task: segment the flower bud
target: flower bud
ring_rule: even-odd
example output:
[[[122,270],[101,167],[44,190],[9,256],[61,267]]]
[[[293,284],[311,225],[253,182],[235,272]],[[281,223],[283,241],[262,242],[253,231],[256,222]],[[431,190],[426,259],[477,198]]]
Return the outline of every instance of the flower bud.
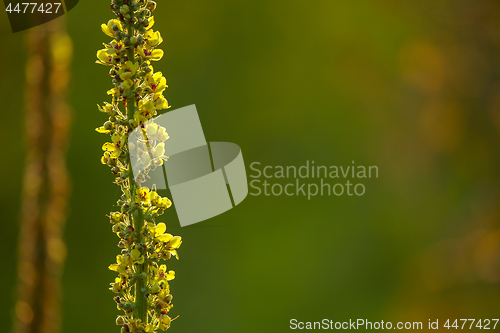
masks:
[[[148,1],[147,7],[150,11],[154,11],[155,10],[157,5],[156,6],[156,2],[152,1]]]
[[[122,7],[121,5],[120,12],[123,15],[125,15],[129,13],[129,6],[127,5],[123,5]]]
[[[114,212],[112,213],[111,213],[110,217],[112,221],[116,223],[121,221],[122,217],[122,214],[118,212]]]
[[[119,316],[120,317],[117,317],[116,321],[116,325],[122,326],[124,324],[124,320],[123,317]]]
[[[136,45],[138,41],[137,37],[133,36],[135,37],[131,37],[130,40],[131,45],[135,46]]]
[[[113,126],[111,122],[110,121],[106,121],[104,124],[104,128],[107,130],[112,130],[113,128]]]

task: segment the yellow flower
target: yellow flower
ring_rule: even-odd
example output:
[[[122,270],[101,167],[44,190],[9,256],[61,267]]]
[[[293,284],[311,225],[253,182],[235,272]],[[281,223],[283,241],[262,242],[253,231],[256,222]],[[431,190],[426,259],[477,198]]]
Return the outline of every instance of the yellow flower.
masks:
[[[102,49],[98,51],[97,52],[97,56],[98,60],[95,62],[99,64],[111,66],[112,64],[113,54],[117,53],[116,52],[116,50],[112,48],[107,48],[109,49]]]
[[[120,222],[122,220],[123,214],[119,212],[112,212],[110,215],[111,220],[115,223]]]
[[[110,153],[110,157],[113,158],[117,158],[121,155],[123,146],[125,141],[123,137],[119,135],[116,134],[112,136],[112,139],[113,143],[108,142],[104,144],[103,143],[102,149],[105,151]]]
[[[132,263],[135,264],[143,264],[145,259],[144,256],[143,257],[138,249],[133,249],[130,254],[131,255]]]
[[[127,61],[126,63],[121,66],[117,74],[119,75],[122,80],[127,80],[132,78],[135,74],[139,66],[139,62],[132,63],[131,61]]]
[[[170,301],[171,297],[171,294],[169,298],[170,291],[169,286],[168,284],[165,284],[163,289],[159,292],[158,297],[161,301]]]
[[[111,154],[107,151],[106,150],[101,158],[101,163],[105,165],[106,165],[111,157]]]
[[[178,249],[182,243],[181,239],[182,238],[178,236],[174,236],[169,242],[165,244],[165,246],[164,250],[170,255],[172,255],[176,257],[176,259],[179,259],[176,249]]]
[[[161,198],[157,193],[156,191],[150,191],[149,195],[149,199],[152,204],[152,205],[156,205],[156,204]],[[166,225],[165,228],[166,230]]]
[[[127,267],[132,264],[131,258],[129,254],[126,254],[122,255],[118,255],[116,258],[117,264],[111,264],[108,268],[113,271],[115,271],[121,274],[127,278],[130,276],[127,273]]]
[[[156,111],[155,104],[153,101],[149,100],[141,100],[139,103],[139,112],[147,118],[149,118],[155,115],[156,115]]]
[[[151,51],[146,48],[147,49],[142,48],[138,48],[137,51],[141,56],[143,58],[147,60],[159,61],[163,56],[164,55],[164,51],[160,49],[156,49],[152,51]]]
[[[154,230],[154,237],[162,242],[162,246],[158,246],[155,252],[165,252],[167,255],[167,257],[174,256],[178,259],[178,252],[175,250],[179,248],[182,243],[182,238],[178,236],[174,236],[168,233],[165,233],[166,229],[166,225],[163,223],[159,223]],[[164,200],[168,202],[169,207],[171,203],[168,198],[165,197],[160,200],[160,202]]]
[[[170,207],[172,203],[167,197],[163,197],[157,205],[158,207],[162,209],[166,209]]]
[[[116,25],[120,31],[123,31],[123,29],[120,21],[116,19],[110,19],[107,24],[103,24],[102,23],[101,28],[104,33],[110,37],[116,37],[115,33],[113,30],[113,25]]]
[[[102,107],[98,104],[97,104],[99,111],[106,113],[110,113],[113,109],[113,105],[107,102],[104,102],[104,107]]]
[[[156,93],[160,93],[166,89],[168,87],[166,83],[166,79],[167,78],[163,77],[162,72],[157,72],[152,75],[150,73],[146,75],[145,82],[148,88],[150,88],[152,92]]]
[[[154,229],[154,237],[159,240],[163,242],[167,242],[173,238],[173,237],[171,234],[167,233],[165,233],[166,229],[166,225],[162,222],[160,223],[158,223]]]
[[[121,83],[121,89],[125,91],[126,90],[130,89],[132,86],[134,82],[130,79],[127,79]]]
[[[118,293],[122,291],[123,287],[124,283],[125,285],[125,281],[125,280],[121,278],[123,277],[119,277],[115,278],[115,283],[110,283],[111,287],[110,290],[111,290],[116,293]]]
[[[155,93],[153,97],[154,101],[155,108],[159,110],[163,109],[167,109],[170,108],[167,101],[161,93],[157,94]]]
[[[116,88],[113,88],[107,91],[108,96],[109,95],[113,95],[114,98],[118,98],[119,97],[121,93],[119,89],[115,87]]]
[[[141,100],[139,103],[139,109],[142,113],[146,113],[154,111],[154,103],[150,100]]]
[[[162,43],[163,40],[161,36],[159,31],[153,32],[152,30],[148,30],[145,34],[144,38],[146,39],[149,46],[154,47],[155,47]]]
[[[137,189],[136,203],[137,202],[141,202],[147,205],[149,205],[150,204],[149,193],[150,192],[148,188],[142,187],[141,187]]]
[[[161,265],[158,271],[158,276],[160,280],[164,280],[169,281],[174,279],[175,277],[175,272],[172,270],[171,270],[167,272],[167,266],[163,264],[164,265]]]
[[[157,328],[160,330],[165,330],[169,328],[171,323],[171,318],[167,315],[162,315],[159,320]]]
[[[132,331],[133,332],[142,331],[144,328],[144,324],[143,324],[141,319],[137,318],[135,319],[130,319],[129,321],[130,327]]]

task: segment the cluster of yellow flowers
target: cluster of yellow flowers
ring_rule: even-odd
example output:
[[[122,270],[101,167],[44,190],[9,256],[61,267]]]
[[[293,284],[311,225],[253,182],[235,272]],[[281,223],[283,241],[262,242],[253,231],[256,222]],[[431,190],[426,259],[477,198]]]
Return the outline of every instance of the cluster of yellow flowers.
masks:
[[[146,180],[147,174],[134,179],[131,162],[131,153],[150,151],[140,157],[141,169],[149,170],[148,165],[160,166],[166,158],[164,149],[168,135],[163,127],[147,122],[158,113],[156,112],[170,107],[163,94],[167,86],[165,77],[159,72],[154,73],[151,61],[159,61],[165,52],[157,48],[163,41],[159,32],[153,30],[154,20],[152,13],[156,7],[156,2],[149,0],[112,0],[111,8],[116,17],[101,26],[103,32],[113,39],[97,52],[97,63],[111,67],[109,74],[112,78],[113,88],[106,93],[112,96],[112,102],[98,105],[100,111],[109,115],[109,119],[95,131],[110,135],[111,141],[104,144],[101,162],[109,166],[116,177],[115,183],[121,187],[122,195],[117,204],[122,210],[109,213],[113,231],[120,239],[118,246],[123,249],[109,269],[119,273],[109,289],[118,294],[115,298],[118,309],[125,311],[123,315],[118,316],[116,323],[121,326],[121,331],[134,333],[153,332],[169,328],[172,320],[167,314],[172,307],[169,281],[175,278],[175,272],[168,269],[161,261],[169,259],[173,256],[178,258],[177,250],[182,242],[180,237],[166,233],[166,225],[155,220],[172,204],[167,197],[162,197],[155,191],[141,186],[138,182]],[[128,136],[137,127],[147,140],[128,143]]]

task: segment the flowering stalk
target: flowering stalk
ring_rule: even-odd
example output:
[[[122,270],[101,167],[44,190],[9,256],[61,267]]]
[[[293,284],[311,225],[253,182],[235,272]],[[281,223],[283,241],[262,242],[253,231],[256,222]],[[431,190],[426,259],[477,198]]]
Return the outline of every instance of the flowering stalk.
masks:
[[[158,110],[170,108],[162,92],[167,88],[166,81],[161,72],[154,73],[151,61],[158,61],[163,57],[163,50],[156,48],[163,42],[160,33],[152,30],[154,19],[152,13],[156,7],[156,3],[150,0],[113,0],[110,6],[116,17],[101,25],[102,31],[113,40],[97,52],[97,63],[111,67],[109,74],[112,78],[113,88],[107,92],[112,96],[112,103],[105,102],[103,106],[98,105],[99,110],[109,115],[109,119],[95,131],[110,135],[111,141],[104,144],[101,162],[111,167],[112,173],[117,176],[115,182],[122,189],[122,195],[118,203],[122,210],[113,212],[109,215],[113,230],[120,239],[118,245],[122,250],[115,263],[108,267],[119,274],[109,289],[118,294],[115,298],[118,309],[123,310],[124,314],[118,316],[116,323],[122,326],[122,332],[141,333],[168,329],[172,320],[167,314],[172,307],[172,298],[168,282],[175,277],[175,271],[167,271],[166,265],[159,263],[174,256],[178,258],[177,250],[182,242],[180,237],[165,233],[166,227],[164,223],[156,223],[156,219],[172,204],[168,198],[159,196],[155,190],[141,187],[140,183],[147,178],[147,171],[162,165],[167,158],[164,154],[164,143],[169,137],[164,128],[148,121],[156,115]],[[132,170],[132,161],[138,160],[146,171],[134,177]],[[128,142],[128,135],[136,129],[144,135],[144,139],[134,142]]]

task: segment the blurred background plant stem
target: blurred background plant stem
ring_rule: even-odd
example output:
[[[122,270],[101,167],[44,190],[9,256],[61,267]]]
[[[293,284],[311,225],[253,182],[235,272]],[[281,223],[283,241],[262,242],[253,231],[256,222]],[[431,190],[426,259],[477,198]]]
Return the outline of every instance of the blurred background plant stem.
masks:
[[[61,331],[61,285],[60,280],[66,253],[66,249],[62,236],[65,222],[69,188],[69,180],[65,160],[65,155],[68,143],[68,133],[70,122],[70,112],[66,101],[67,87],[69,79],[69,68],[72,56],[72,41],[66,32],[64,19],[60,18],[33,28],[27,36],[26,45],[28,56],[26,67],[25,106],[25,145],[26,151],[23,183],[19,248],[17,300],[15,306],[14,333],[57,333]]]

